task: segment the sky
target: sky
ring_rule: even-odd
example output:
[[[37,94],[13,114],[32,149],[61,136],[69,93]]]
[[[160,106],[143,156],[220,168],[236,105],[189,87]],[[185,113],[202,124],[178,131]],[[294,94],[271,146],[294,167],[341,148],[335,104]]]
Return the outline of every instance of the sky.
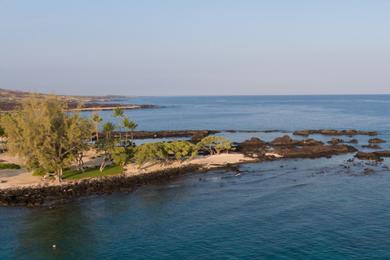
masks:
[[[0,0],[0,88],[62,94],[100,95],[108,94],[131,95],[254,95],[329,94],[390,94],[390,1],[386,0],[222,0],[68,0],[64,1],[38,0]]]

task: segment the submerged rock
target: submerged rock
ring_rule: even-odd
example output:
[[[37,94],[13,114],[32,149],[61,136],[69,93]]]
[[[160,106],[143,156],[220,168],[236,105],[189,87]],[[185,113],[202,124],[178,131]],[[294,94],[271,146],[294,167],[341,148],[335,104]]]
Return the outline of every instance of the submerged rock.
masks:
[[[386,141],[380,138],[374,138],[372,140],[371,138],[368,142],[371,144],[384,143],[386,142]]]
[[[375,144],[370,144],[366,145],[362,145],[362,148],[377,149],[381,149],[381,147],[379,145]]]

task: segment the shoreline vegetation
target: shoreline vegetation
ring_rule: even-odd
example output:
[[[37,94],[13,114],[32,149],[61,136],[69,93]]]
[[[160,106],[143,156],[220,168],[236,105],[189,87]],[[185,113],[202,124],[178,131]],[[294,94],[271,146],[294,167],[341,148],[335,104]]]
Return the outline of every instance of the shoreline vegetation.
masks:
[[[324,129],[295,131],[291,135],[283,135],[267,142],[255,137],[240,143],[234,143],[224,137],[215,135],[224,132],[284,132],[277,130],[260,131],[220,130],[182,130],[136,131],[138,124],[125,115],[123,107],[106,107],[113,111],[112,116],[122,123],[116,125],[109,121],[104,123],[97,110],[88,118],[79,114],[82,110],[74,110],[69,113],[69,102],[57,96],[27,96],[22,100],[20,108],[2,115],[0,120],[2,139],[4,144],[3,151],[0,155],[0,186],[0,205],[9,206],[40,206],[65,201],[82,196],[132,190],[144,184],[166,180],[190,172],[205,172],[216,169],[227,168],[235,170],[239,174],[238,165],[243,164],[292,158],[296,159],[329,157],[341,154],[351,154],[357,159],[380,161],[385,157],[390,157],[390,151],[361,152],[354,146],[359,142],[352,138],[357,135],[366,135],[371,138],[367,147],[377,149],[384,140],[372,137],[379,134],[373,131]],[[139,145],[134,144],[134,139],[177,138],[187,137],[189,140],[150,142]],[[308,137],[315,134],[333,137],[326,143]],[[299,136],[304,139],[296,140],[290,136]],[[340,139],[341,135],[350,138],[347,140]]]

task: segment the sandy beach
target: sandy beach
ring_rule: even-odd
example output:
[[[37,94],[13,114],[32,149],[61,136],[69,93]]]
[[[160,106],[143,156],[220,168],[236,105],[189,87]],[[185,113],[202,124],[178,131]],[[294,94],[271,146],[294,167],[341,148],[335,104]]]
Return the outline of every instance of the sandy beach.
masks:
[[[242,155],[244,154],[236,153],[230,153],[228,154],[222,154],[199,157],[184,161],[174,161],[166,163],[150,163],[140,166],[136,164],[130,164],[125,167],[126,170],[124,174],[130,176],[148,174],[159,171],[185,167],[189,167],[197,165],[202,165],[203,169],[208,170],[221,167],[228,165],[255,162],[256,159]],[[40,176],[33,176],[33,174],[25,169],[21,169],[17,170],[0,170],[0,189],[23,187],[42,185],[58,185],[57,183],[45,180]],[[85,164],[91,167],[98,165],[100,162],[99,158],[93,158],[93,152],[90,152]],[[14,158],[4,153],[1,158],[7,158],[9,162],[21,162],[16,158]],[[63,180],[63,183],[69,183],[74,181]]]

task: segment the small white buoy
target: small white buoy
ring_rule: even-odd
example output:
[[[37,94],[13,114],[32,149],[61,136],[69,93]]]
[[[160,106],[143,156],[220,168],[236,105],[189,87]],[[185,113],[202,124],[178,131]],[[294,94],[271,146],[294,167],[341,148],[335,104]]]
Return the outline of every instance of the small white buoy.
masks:
[[[56,247],[55,243],[54,245],[53,243],[52,248],[55,249]]]

